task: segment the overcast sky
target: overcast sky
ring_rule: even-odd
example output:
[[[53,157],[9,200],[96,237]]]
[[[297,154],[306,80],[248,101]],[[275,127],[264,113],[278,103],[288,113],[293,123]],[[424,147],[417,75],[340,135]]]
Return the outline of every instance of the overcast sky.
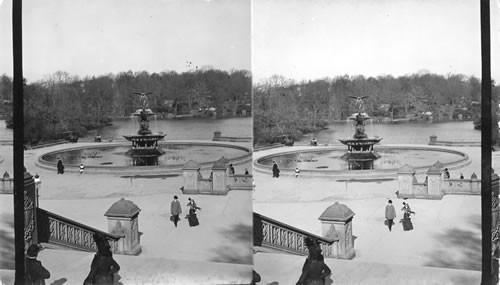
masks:
[[[222,70],[241,69],[250,70],[250,44],[251,11],[250,0],[141,0],[103,0],[99,1],[77,0],[23,0],[23,63],[24,74],[28,81],[35,81],[59,70],[66,71],[73,75],[99,75],[107,73],[116,73],[129,70],[155,72],[170,70],[181,72],[204,66],[211,66]],[[11,0],[1,0],[2,4],[0,14],[2,41],[0,47],[2,51],[6,48],[11,49],[11,35],[6,42],[3,36],[11,31]],[[0,73],[12,73],[12,65],[3,64],[11,59],[2,52]]]
[[[480,12],[479,1],[433,0],[340,0],[332,1],[320,0],[316,1],[298,0],[253,0],[253,43],[252,60],[254,80],[258,81],[275,74],[298,80],[337,76],[346,74],[372,76],[388,74],[395,76],[414,73],[424,70],[439,74],[458,73],[480,77],[481,71],[480,28]],[[491,0],[492,16],[492,76],[500,83],[500,65],[499,49],[500,20],[498,20],[499,0]]]
[[[256,82],[277,73],[298,80],[361,74],[367,76],[389,74],[396,76],[426,70],[437,74],[460,73],[480,77],[481,68],[480,45],[480,20],[479,1],[433,0],[231,0],[103,0],[99,1],[77,0],[23,0],[24,75],[31,82],[60,70],[81,76],[144,70],[151,72],[171,70],[181,72],[208,65],[221,69],[252,69]],[[0,74],[12,75],[12,43],[11,24],[12,0],[0,0]],[[500,84],[500,0],[491,0],[492,77]]]

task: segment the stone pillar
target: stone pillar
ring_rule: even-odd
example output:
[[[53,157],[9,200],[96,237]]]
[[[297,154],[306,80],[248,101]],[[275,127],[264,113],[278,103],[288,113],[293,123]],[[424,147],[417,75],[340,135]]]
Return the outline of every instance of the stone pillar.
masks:
[[[398,171],[398,176],[399,188],[398,197],[403,198],[409,198],[414,196],[413,189],[413,180],[415,173],[415,169],[409,165],[405,163]]]
[[[227,183],[226,160],[223,156],[220,159],[216,161],[212,167],[212,174],[213,178],[212,181],[213,185],[212,189],[215,194],[226,194],[227,192]]]
[[[438,199],[442,198],[444,193],[443,192],[442,187],[443,183],[441,167],[443,165],[438,161],[428,169],[427,173],[426,173],[428,178],[427,185],[427,190],[428,198]]]
[[[108,218],[108,233],[116,235],[124,236],[120,241],[117,253],[129,255],[138,255],[141,251],[140,238],[140,234],[138,227],[138,216],[141,209],[131,201],[122,198],[116,202],[108,209],[104,215]]]
[[[437,136],[435,135],[431,135],[430,138],[429,145],[431,145],[436,144],[437,140]]]
[[[355,256],[354,243],[352,235],[352,223],[354,212],[349,208],[346,205],[336,202],[330,206],[322,213],[318,219],[322,222],[322,236],[329,238],[338,238],[338,258],[345,259],[351,259]]]
[[[220,139],[221,135],[221,131],[218,131],[218,130],[214,132],[213,140],[217,140]]]
[[[183,169],[184,184],[183,193],[188,194],[198,194],[199,192],[199,187],[198,180],[200,165],[196,162],[192,160],[190,160],[184,164]]]

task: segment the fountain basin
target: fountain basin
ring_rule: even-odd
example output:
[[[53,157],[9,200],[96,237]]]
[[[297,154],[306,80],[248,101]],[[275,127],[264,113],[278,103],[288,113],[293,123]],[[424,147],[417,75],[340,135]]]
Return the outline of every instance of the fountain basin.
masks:
[[[424,173],[438,160],[443,163],[444,167],[451,169],[456,169],[462,167],[471,163],[469,156],[465,153],[456,150],[424,146],[406,145],[386,145],[377,147],[377,153],[381,156],[374,163],[374,169],[356,170],[349,170],[347,161],[342,160],[342,155],[345,155],[345,148],[340,146],[328,147],[297,147],[287,148],[278,152],[274,149],[259,157],[254,157],[253,170],[261,172],[268,173],[272,173],[272,160],[277,161],[282,175],[294,175],[296,166],[300,169],[300,176],[318,176],[329,177],[337,179],[395,179],[399,168],[405,164],[409,164],[420,174]]]
[[[158,157],[159,164],[150,166],[133,166],[133,158],[125,153],[130,150],[130,146],[127,142],[94,144],[83,143],[76,147],[72,144],[65,148],[45,153],[39,156],[36,163],[37,166],[46,169],[56,170],[57,159],[61,158],[65,166],[65,171],[72,172],[77,171],[80,163],[84,164],[86,173],[112,174],[131,175],[135,174],[154,175],[172,173],[182,173],[182,168],[185,162],[192,160],[197,161],[202,169],[210,169],[215,161],[224,156],[227,160],[234,165],[242,164],[251,161],[252,151],[248,148],[240,145],[228,143],[222,143],[207,141],[170,141],[161,143],[161,148],[166,152]]]

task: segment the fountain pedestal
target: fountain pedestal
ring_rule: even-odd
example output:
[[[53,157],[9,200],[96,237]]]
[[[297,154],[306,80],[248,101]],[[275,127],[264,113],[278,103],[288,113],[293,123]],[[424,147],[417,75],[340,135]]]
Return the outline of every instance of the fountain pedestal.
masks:
[[[348,152],[341,156],[342,159],[348,162],[348,170],[356,170],[373,169],[373,162],[381,156],[374,151],[373,145],[380,142],[382,138],[369,138],[365,132],[365,121],[371,118],[364,113],[357,113],[348,119],[356,121],[356,130],[352,139],[339,139],[340,142],[348,147]]]
[[[146,109],[144,105],[143,108],[136,111],[133,115],[140,118],[140,128],[136,135],[127,135],[123,137],[132,143],[132,148],[125,153],[133,158],[133,166],[143,166],[158,165],[158,157],[165,152],[158,146],[158,141],[163,139],[166,136],[162,134],[153,134],[149,128],[149,117],[155,115],[150,109]]]

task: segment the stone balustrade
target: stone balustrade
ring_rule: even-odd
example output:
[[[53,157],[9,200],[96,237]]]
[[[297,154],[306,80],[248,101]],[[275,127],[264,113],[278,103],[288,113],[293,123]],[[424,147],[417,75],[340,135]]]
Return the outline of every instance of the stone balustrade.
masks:
[[[322,232],[322,236],[316,235],[257,213],[253,213],[254,225],[254,246],[258,246],[300,255],[308,255],[308,250],[305,244],[305,237],[312,237],[319,241],[323,256],[326,258],[351,259],[355,256],[354,245],[354,239],[352,233],[352,224],[354,213],[346,205],[336,202],[325,210],[318,219],[321,221]]]
[[[99,233],[104,235],[109,242],[113,253],[119,253],[120,249],[120,240],[122,236],[110,234],[88,226],[39,208],[37,208],[37,223],[38,243],[48,243],[79,250],[88,251],[97,251],[96,245],[93,239],[93,233]]]
[[[481,191],[481,180],[477,179],[476,174],[472,174],[469,179],[460,179],[454,178],[450,179],[444,178],[443,169],[443,164],[438,161],[428,169],[426,173],[426,179],[422,182],[418,182],[415,176],[416,171],[411,165],[406,164],[398,170],[398,180],[399,184],[398,197],[403,198],[441,199],[445,195],[449,194],[470,195],[480,195]]]
[[[201,169],[200,164],[192,160],[189,161],[184,164],[183,169],[184,184],[182,190],[184,194],[198,194],[221,195],[226,195],[229,190],[253,190],[252,175],[244,174],[228,174],[227,167],[227,159],[222,157],[213,164],[209,178],[204,178],[200,171]]]

